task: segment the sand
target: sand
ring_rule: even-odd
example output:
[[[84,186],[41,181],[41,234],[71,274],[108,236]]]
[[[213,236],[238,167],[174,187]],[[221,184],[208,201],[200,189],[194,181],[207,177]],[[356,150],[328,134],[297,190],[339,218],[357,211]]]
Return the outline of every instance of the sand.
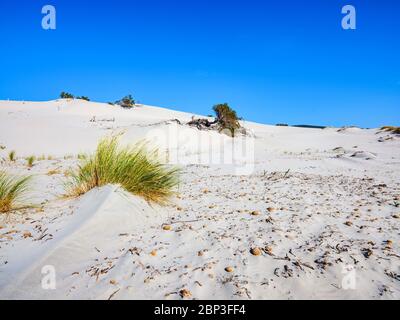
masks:
[[[399,246],[400,208],[400,138],[377,129],[339,128],[315,129],[270,126],[248,122],[241,123],[248,129],[249,136],[232,139],[216,132],[198,130],[182,125],[194,115],[156,107],[142,106],[129,110],[106,104],[76,100],[57,100],[46,102],[0,101],[0,153],[1,169],[18,174],[33,174],[35,178],[29,200],[36,206],[0,216],[0,299],[400,299],[400,250]],[[121,133],[123,143],[132,143],[145,137],[164,152],[166,162],[182,167],[181,183],[176,196],[167,207],[151,205],[116,186],[107,186],[93,190],[81,197],[72,199],[63,198],[66,171],[79,163],[78,154],[93,152],[100,138],[115,133]],[[29,169],[24,158],[31,155],[39,157]],[[14,162],[7,160],[7,154],[14,149],[18,158]]]

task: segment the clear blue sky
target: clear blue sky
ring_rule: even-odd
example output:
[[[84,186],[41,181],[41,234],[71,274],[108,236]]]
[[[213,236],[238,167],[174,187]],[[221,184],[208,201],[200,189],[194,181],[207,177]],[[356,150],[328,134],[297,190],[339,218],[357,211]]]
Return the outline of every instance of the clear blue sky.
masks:
[[[142,103],[162,106],[195,113],[210,114],[213,104],[229,102],[244,119],[273,124],[280,122],[292,124],[353,125],[374,127],[386,124],[400,125],[400,1],[376,0],[306,0],[302,1],[206,0],[125,0],[102,1],[74,0],[0,0],[0,99],[31,100],[48,100],[57,98],[62,90],[78,95],[85,95],[96,101],[114,101],[129,93]],[[57,30],[47,32],[41,28],[41,7],[46,4],[55,5],[57,12]],[[341,25],[341,7],[347,4],[353,4],[357,10],[357,30],[342,30]]]

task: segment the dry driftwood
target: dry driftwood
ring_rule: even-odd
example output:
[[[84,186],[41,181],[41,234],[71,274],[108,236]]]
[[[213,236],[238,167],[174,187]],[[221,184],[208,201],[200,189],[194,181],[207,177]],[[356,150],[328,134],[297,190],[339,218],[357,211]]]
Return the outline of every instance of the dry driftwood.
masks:
[[[203,118],[195,119],[193,116],[192,120],[185,124],[189,125],[187,126],[195,127],[199,130],[213,130],[217,131],[221,133],[226,133],[226,131],[230,131],[228,129],[222,130],[220,122],[216,117],[213,122],[207,119]],[[247,136],[252,136],[244,127],[240,127],[235,130],[235,135],[234,133],[235,137],[237,134]],[[226,134],[230,135],[229,133]]]
[[[196,127],[197,129],[201,130],[218,129],[218,121],[216,118],[215,120],[211,122],[207,119],[195,119],[193,117],[191,121],[187,123],[187,125]]]

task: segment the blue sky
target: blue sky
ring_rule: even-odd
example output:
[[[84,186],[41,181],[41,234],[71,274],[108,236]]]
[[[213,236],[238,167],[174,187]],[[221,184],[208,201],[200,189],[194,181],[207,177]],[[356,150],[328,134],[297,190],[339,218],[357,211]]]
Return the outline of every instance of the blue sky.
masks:
[[[290,1],[220,0],[141,0],[87,1],[69,0],[0,0],[0,99],[31,100],[48,100],[57,98],[61,91],[87,96],[96,101],[114,101],[129,93],[142,103],[161,106],[195,113],[210,114],[213,104],[228,102],[244,119],[273,124],[277,123],[335,125],[357,125],[365,127],[375,127],[388,124],[400,125],[400,1],[376,0],[355,1],[319,0]],[[341,26],[341,8],[348,3],[354,5],[357,11],[357,30],[343,30]],[[47,4],[54,5],[57,11],[57,30],[46,30],[41,29],[41,7]]]

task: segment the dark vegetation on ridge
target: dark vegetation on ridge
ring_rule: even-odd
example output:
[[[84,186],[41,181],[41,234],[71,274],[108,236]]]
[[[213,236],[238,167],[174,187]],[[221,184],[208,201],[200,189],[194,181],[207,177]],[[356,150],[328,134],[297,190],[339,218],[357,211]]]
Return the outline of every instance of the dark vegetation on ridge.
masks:
[[[109,105],[118,105],[124,108],[132,108],[135,106],[136,102],[132,95],[130,94],[115,102],[108,102]],[[74,96],[73,94],[66,92],[62,91],[64,92],[61,92],[60,97],[62,99],[78,99],[88,101],[90,101],[90,98],[86,96]]]
[[[240,119],[237,115],[236,111],[231,108],[226,102],[222,104],[218,104],[213,107],[213,111],[215,112],[215,118],[212,122],[205,118],[197,119],[193,118],[188,124],[189,126],[193,126],[200,130],[217,130],[226,134],[232,137],[234,137],[238,130],[244,131],[239,122]]]
[[[381,127],[381,130],[388,132],[390,132],[396,134],[400,134],[400,127],[390,126],[383,126],[385,127]]]

